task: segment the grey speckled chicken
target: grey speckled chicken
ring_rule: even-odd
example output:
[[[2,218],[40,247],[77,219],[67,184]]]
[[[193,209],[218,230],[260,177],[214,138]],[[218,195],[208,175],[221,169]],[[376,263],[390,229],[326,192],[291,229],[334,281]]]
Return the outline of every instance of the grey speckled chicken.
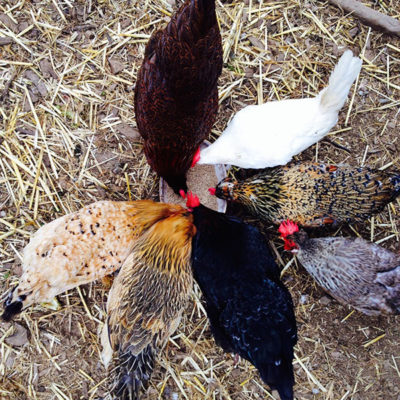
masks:
[[[337,300],[341,303],[350,305],[356,309],[368,315],[391,314],[400,314],[400,255],[392,252],[360,238],[352,238],[334,237],[310,239],[305,231],[299,229],[297,224],[287,221],[280,225],[279,230],[285,242],[285,249],[295,253],[299,261],[317,282],[321,286]]]

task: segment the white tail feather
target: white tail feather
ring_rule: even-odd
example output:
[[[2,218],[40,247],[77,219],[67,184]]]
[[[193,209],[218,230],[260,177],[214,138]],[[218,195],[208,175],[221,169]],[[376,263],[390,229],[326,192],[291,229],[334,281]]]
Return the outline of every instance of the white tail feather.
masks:
[[[106,321],[103,326],[102,328],[101,335],[101,343],[103,347],[103,349],[101,355],[101,359],[106,369],[107,369],[113,357],[113,349],[112,349],[109,337],[108,326],[108,321]]]
[[[329,86],[320,92],[321,106],[327,110],[325,111],[334,111],[338,112],[344,105],[350,89],[357,77],[361,69],[362,61],[357,57],[353,57],[353,53],[349,50],[347,50],[340,59],[329,79]]]

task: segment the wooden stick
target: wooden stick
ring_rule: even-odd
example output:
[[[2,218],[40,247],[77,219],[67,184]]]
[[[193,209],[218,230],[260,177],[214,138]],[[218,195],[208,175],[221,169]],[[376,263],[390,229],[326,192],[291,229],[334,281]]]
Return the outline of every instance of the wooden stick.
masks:
[[[351,13],[358,18],[367,25],[390,34],[396,35],[400,37],[400,22],[396,19],[374,10],[362,4],[358,1],[354,0],[327,0],[332,4],[342,9],[347,12]]]

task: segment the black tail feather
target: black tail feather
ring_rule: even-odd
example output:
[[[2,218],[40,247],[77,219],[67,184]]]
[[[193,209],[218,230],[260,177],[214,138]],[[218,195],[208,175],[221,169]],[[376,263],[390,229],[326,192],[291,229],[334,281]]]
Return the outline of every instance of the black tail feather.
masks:
[[[394,198],[398,196],[400,193],[400,176],[398,173],[397,175],[393,175],[391,179],[391,183],[393,184],[395,192]]]
[[[1,317],[3,321],[7,322],[11,321],[14,316],[18,314],[22,311],[23,305],[22,301],[15,301],[10,304],[6,306],[4,311]]]
[[[293,385],[286,385],[284,386],[282,385],[276,388],[280,396],[281,400],[294,400]]]
[[[294,381],[293,368],[292,363],[282,359],[279,365],[277,363],[273,364],[268,363],[268,364],[260,368],[258,367],[261,377],[271,388],[277,390],[279,393],[281,400],[293,400],[294,396],[293,391]]]
[[[118,361],[117,360],[115,383],[113,391],[116,399],[121,400],[139,400],[141,390],[147,388],[149,380],[153,370],[155,357],[154,348],[149,344],[137,357],[128,351],[120,355]]]

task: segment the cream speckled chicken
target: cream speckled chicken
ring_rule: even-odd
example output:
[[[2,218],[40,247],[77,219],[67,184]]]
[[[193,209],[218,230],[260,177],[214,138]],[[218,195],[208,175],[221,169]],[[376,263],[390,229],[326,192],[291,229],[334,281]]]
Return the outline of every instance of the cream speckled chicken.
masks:
[[[186,209],[180,206],[154,202],[148,200],[127,202],[100,201],[84,207],[78,211],[59,218],[41,227],[32,237],[30,241],[23,251],[22,267],[23,271],[19,284],[9,295],[5,303],[5,310],[2,316],[3,320],[10,320],[13,316],[34,303],[47,302],[53,299],[56,295],[83,284],[89,283],[112,273],[121,266],[131,251],[138,236],[156,222],[172,212]]]

